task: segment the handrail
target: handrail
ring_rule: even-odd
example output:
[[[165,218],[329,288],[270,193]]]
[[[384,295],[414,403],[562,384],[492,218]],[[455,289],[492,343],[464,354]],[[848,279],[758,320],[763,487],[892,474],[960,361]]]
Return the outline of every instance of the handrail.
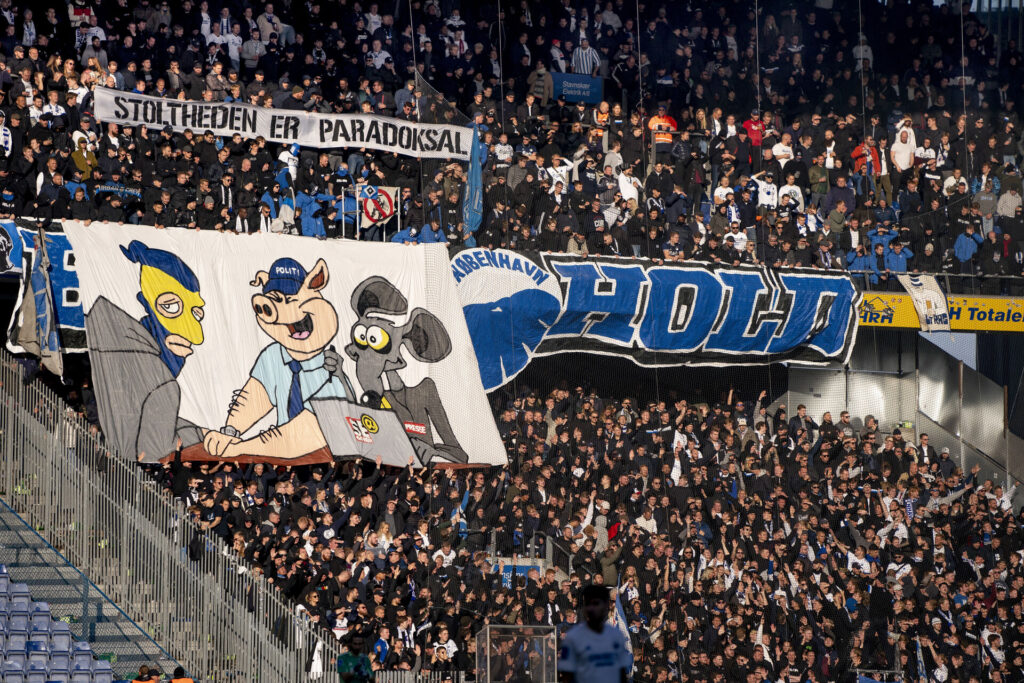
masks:
[[[81,578],[88,583],[90,590],[95,592],[100,596],[134,627],[169,660],[176,665],[181,664],[140,625],[122,609],[120,605],[101,589],[59,550],[55,547],[44,537],[0,496],[0,505],[20,521],[28,531],[41,541],[49,551],[53,552],[58,557]]]
[[[165,649],[198,679],[226,682],[236,677],[295,679],[307,671],[307,647],[319,649],[326,667],[341,653],[332,634],[297,617],[293,604],[286,603],[263,578],[240,572],[221,538],[203,533],[136,465],[117,458],[49,388],[38,382],[26,387],[21,381],[21,368],[5,349],[0,354],[0,429],[3,433],[0,484],[14,509],[53,544],[64,548],[67,559],[89,577],[118,576],[122,582],[107,586],[108,594]],[[187,557],[189,541],[200,538],[203,550],[197,562]],[[96,469],[92,458],[103,459],[102,472]],[[78,531],[68,528],[67,519],[74,520]]]

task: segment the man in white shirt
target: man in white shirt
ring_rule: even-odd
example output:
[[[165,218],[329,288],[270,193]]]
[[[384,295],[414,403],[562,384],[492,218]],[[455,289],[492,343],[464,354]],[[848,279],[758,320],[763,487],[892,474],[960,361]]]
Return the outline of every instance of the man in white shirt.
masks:
[[[891,159],[893,163],[893,170],[899,178],[898,182],[894,183],[896,193],[901,190],[913,171],[916,147],[908,130],[904,129],[898,132],[897,139],[893,144],[891,150]]]
[[[783,133],[780,141],[773,146],[772,151],[774,157],[778,160],[780,167],[784,169],[789,160],[793,160],[793,152],[791,144],[792,138],[789,133]]]
[[[623,632],[607,623],[610,601],[607,587],[592,585],[584,588],[581,601],[586,621],[570,629],[563,638],[557,667],[560,683],[627,683],[632,664],[632,657],[627,646]]]
[[[224,43],[227,47],[228,55],[233,68],[237,71],[240,67],[240,49],[243,43],[240,24],[234,23],[230,31],[224,38]]]
[[[791,173],[785,175],[786,184],[779,188],[779,195],[789,195],[795,204],[798,211],[804,212],[804,198],[802,189],[795,185],[795,175]]]
[[[770,171],[760,171],[751,178],[758,184],[758,205],[773,209],[778,206],[778,188],[774,182],[774,174]]]

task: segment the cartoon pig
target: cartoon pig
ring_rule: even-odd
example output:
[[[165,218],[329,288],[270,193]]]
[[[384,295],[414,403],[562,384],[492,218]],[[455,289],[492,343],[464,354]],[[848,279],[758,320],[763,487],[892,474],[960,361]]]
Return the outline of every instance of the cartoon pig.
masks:
[[[232,457],[244,454],[280,458],[297,458],[324,447],[326,443],[309,403],[312,398],[349,398],[352,394],[351,386],[341,369],[340,355],[326,348],[338,332],[338,318],[335,308],[321,294],[329,279],[327,264],[320,258],[310,272],[294,259],[281,257],[273,263],[269,271],[259,271],[250,285],[262,288],[251,300],[258,325],[273,341],[259,355],[250,373],[250,378],[231,403],[226,425],[219,432],[209,431],[203,442],[209,454],[219,457]],[[275,411],[275,427],[244,441],[240,437],[271,411]]]

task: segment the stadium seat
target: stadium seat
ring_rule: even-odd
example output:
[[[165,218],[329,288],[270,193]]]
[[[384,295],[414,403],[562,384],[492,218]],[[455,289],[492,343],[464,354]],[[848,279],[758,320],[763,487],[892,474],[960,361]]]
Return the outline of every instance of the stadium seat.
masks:
[[[48,683],[70,683],[70,677],[71,675],[69,671],[55,671],[51,670],[48,677]]]
[[[2,669],[0,669],[0,673],[2,673],[4,683],[24,683],[24,668],[21,664],[8,660],[3,663]]]
[[[91,665],[82,666],[76,662],[75,668],[72,670],[70,678],[70,683],[92,683],[92,672]]]
[[[72,655],[74,668],[78,669],[83,667],[91,670],[93,658],[93,654],[88,643],[77,641],[73,643]]]
[[[61,652],[51,651],[49,668],[52,672],[53,670],[70,672],[71,667],[71,656],[69,652]]]
[[[4,653],[4,664],[16,664],[23,670],[27,664],[27,656],[25,650],[9,650]]]
[[[32,629],[41,629],[49,631],[51,623],[51,612],[50,605],[45,602],[37,602],[32,605],[31,619],[32,621]]]
[[[30,622],[29,606],[27,602],[17,601],[12,604],[9,613],[8,619],[11,630],[21,630],[28,631]]]
[[[25,678],[26,683],[45,683],[49,680],[47,667],[36,664],[30,663]]]
[[[94,662],[92,672],[92,683],[113,683],[114,677],[110,662],[105,660],[99,660]]]
[[[50,642],[51,652],[55,652],[70,653],[72,646],[72,639],[70,625],[64,622],[57,621],[52,624],[50,632]]]
[[[28,641],[27,648],[28,662],[29,666],[39,665],[40,667],[45,669],[49,662],[50,657],[48,640],[41,640],[33,638]]]
[[[5,652],[16,651],[24,651],[27,645],[29,638],[29,634],[27,630],[21,629],[12,629],[7,630],[7,640]]]
[[[26,583],[14,583],[11,587],[10,594],[13,601],[23,601],[27,603],[31,603],[31,595]]]

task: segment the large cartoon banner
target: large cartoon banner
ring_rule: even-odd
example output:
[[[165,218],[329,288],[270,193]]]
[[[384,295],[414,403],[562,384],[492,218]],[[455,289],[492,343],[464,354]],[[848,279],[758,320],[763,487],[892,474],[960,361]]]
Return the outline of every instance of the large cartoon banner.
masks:
[[[180,437],[187,460],[218,458],[291,464],[328,461],[334,456],[359,456],[398,466],[448,463],[493,465],[505,462],[505,454],[490,413],[443,244],[412,248],[400,245],[316,240],[284,235],[247,236],[67,221],[64,226],[76,254],[92,370],[101,423],[109,442],[124,456],[151,463],[168,457]]]
[[[358,114],[324,114],[284,109],[263,108],[241,103],[187,101],[162,98],[97,87],[94,92],[96,118],[102,122],[133,126],[146,125],[152,130],[160,130],[166,127],[178,132],[188,129],[199,132],[212,131],[217,135],[229,137],[237,132],[247,138],[264,137],[268,142],[295,143],[312,148],[365,148],[424,158],[455,159],[468,160],[471,152],[472,129],[453,125],[416,123],[389,117]]]
[[[63,353],[86,353],[84,317],[79,296],[78,279],[74,253],[60,223],[54,222],[45,227],[46,249],[49,260],[49,277],[60,348]],[[33,220],[0,221],[0,270],[0,274],[20,278],[20,287],[8,327],[6,347],[13,353],[20,354],[30,352],[17,341],[23,337],[25,329],[34,325],[33,314],[26,315],[26,304],[34,295],[31,278],[39,233],[38,227]]]
[[[775,270],[759,267],[723,267],[695,261],[661,265],[645,259],[597,258],[582,259],[564,254],[524,254],[501,250],[469,249],[452,256],[451,268],[479,364],[483,385],[489,392],[514,378],[536,356],[575,351],[628,357],[641,366],[765,364],[780,361],[808,363],[847,362],[854,344],[860,295],[846,273],[805,269]]]

